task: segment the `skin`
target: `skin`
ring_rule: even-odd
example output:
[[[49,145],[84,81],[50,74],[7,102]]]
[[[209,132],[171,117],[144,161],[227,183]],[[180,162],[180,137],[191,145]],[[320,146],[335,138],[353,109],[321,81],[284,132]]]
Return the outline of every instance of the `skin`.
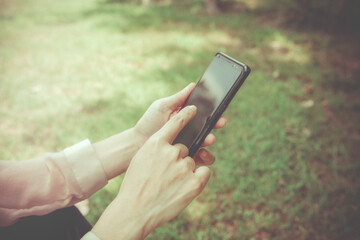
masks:
[[[96,143],[93,146],[102,164],[108,179],[111,179],[121,174],[127,170],[131,160],[137,152],[151,136],[164,126],[174,114],[176,114],[196,85],[197,84],[191,83],[181,91],[171,96],[154,101],[135,126],[132,128]],[[201,149],[195,154],[194,159],[197,165],[209,165],[214,163],[215,159],[214,155],[205,149]],[[203,147],[209,146],[215,142],[215,136],[210,133],[206,138],[202,146]],[[224,127],[226,123],[226,119],[222,116],[215,125],[215,129]]]
[[[92,231],[96,235],[101,239],[105,240],[116,239],[143,239],[155,228],[177,216],[195,197],[199,195],[207,183],[210,176],[210,169],[205,166],[196,168],[195,160],[188,156],[188,149],[182,144],[170,145],[180,131],[196,114],[196,106],[190,106],[183,109],[168,121],[161,129],[151,136],[133,158],[127,171],[119,192],[117,196],[104,212],[95,226]]]
[[[181,130],[196,114],[196,107],[192,106],[179,110],[195,87],[194,82],[182,90],[171,96],[157,100],[152,104],[133,128],[94,144],[94,148],[103,166],[108,179],[119,175],[127,170],[123,183],[117,196],[104,212],[94,227],[92,232],[102,240],[119,239],[143,239],[155,228],[177,216],[202,190],[210,177],[210,171],[208,167],[202,165],[214,164],[215,156],[205,149],[201,149],[195,154],[194,159],[188,156],[188,149],[182,144],[171,145],[174,139]],[[214,144],[215,136],[210,133],[204,141],[202,148]],[[214,128],[221,128],[225,126],[227,120],[221,116]],[[202,167],[196,169],[197,165]]]

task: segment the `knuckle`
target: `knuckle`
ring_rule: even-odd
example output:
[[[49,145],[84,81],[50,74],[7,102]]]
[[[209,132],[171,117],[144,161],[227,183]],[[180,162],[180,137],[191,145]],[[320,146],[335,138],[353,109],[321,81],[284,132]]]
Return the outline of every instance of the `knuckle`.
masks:
[[[157,107],[157,106],[161,105],[161,103],[163,99],[159,99],[155,100],[152,104],[152,105]]]
[[[196,196],[196,195],[200,194],[203,188],[203,184],[201,180],[197,178],[194,178],[191,183],[191,188],[189,189],[192,194],[192,195]]]
[[[183,162],[184,162],[185,166],[186,164],[186,169],[189,170],[193,171],[194,167],[195,164],[193,159],[189,157],[186,157]]]
[[[174,116],[174,121],[178,122],[180,125],[184,125],[185,123],[185,118],[183,114],[179,113]]]
[[[178,143],[173,146],[176,147],[179,151],[179,155],[182,156],[187,156],[188,154],[188,149],[184,144]]]
[[[178,159],[180,155],[180,149],[177,147],[172,146],[171,151],[170,149],[170,154],[172,159]]]
[[[185,161],[180,161],[179,168],[180,168],[179,171],[180,172],[183,174],[185,174],[189,172],[189,170],[188,163]]]
[[[162,99],[159,99],[153,102],[153,106],[158,110],[162,112],[167,110],[167,102],[165,98],[160,98]]]
[[[154,146],[158,146],[161,145],[161,144],[163,140],[160,136],[159,134],[154,134],[149,140],[148,142],[152,145]]]
[[[183,156],[188,156],[189,152],[189,149],[183,144],[181,144],[181,145]]]

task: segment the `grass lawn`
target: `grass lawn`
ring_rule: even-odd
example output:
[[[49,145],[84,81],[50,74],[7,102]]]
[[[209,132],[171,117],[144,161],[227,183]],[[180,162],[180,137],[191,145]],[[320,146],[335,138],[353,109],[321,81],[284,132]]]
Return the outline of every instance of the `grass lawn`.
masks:
[[[133,126],[153,101],[177,92],[189,83],[197,81],[217,51],[222,51],[246,63],[252,68],[252,72],[226,112],[228,123],[224,129],[214,131],[218,141],[210,148],[218,159],[212,167],[212,176],[203,193],[178,217],[154,231],[147,239],[360,239],[360,126],[359,37],[329,34],[322,31],[296,29],[285,25],[285,18],[281,11],[274,13],[273,9],[266,9],[224,14],[214,17],[205,16],[197,5],[189,10],[185,4],[145,7],[127,3],[108,3],[98,0],[56,1],[34,0],[2,0],[0,4],[0,159],[19,160],[33,157],[48,151],[59,151],[86,138],[94,142]],[[93,224],[117,193],[123,177],[118,177],[89,199],[91,210],[87,218]]]

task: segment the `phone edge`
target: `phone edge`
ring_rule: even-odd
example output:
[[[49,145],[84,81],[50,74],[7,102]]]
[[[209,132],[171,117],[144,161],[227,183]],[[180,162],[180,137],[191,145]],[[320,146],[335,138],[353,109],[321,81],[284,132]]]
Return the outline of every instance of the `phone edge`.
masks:
[[[190,146],[189,151],[189,156],[193,157],[201,146],[202,142],[204,141],[206,137],[211,131],[215,125],[218,120],[224,112],[240,88],[243,84],[250,73],[251,71],[250,67],[243,63],[221,52],[219,52],[215,54],[215,58],[219,54],[231,61],[243,67],[244,71],[239,75],[236,81],[227,94],[215,112],[215,116],[212,121],[209,125],[204,131],[204,132],[199,135],[200,136],[198,140],[194,141],[194,144]]]

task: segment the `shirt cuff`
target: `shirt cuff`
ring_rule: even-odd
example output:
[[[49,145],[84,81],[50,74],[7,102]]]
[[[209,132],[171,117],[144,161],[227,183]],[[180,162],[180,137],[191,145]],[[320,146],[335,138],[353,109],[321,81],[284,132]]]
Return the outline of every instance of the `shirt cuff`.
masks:
[[[107,184],[107,177],[102,165],[95,152],[92,145],[88,139],[82,141],[77,144],[65,149],[64,153],[73,170],[76,179],[85,195],[85,198],[89,196],[97,191]]]
[[[89,232],[82,237],[81,240],[100,240],[95,234],[90,231],[91,232]]]

